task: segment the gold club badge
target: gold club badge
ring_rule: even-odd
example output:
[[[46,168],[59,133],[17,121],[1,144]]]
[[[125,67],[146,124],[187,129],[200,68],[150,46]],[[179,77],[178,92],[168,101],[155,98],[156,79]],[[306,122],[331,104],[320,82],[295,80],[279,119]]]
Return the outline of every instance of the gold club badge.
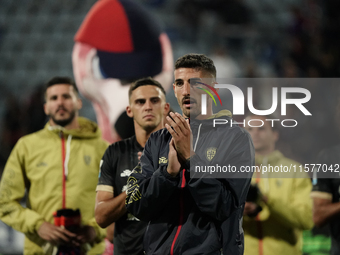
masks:
[[[217,148],[213,147],[211,147],[207,149],[206,154],[207,159],[210,161],[213,159],[216,153]]]

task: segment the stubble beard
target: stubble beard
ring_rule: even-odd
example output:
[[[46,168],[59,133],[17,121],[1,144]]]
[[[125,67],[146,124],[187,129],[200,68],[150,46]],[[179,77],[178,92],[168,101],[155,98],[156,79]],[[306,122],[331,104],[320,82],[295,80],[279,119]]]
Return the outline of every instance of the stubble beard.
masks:
[[[190,109],[186,109],[183,105],[182,110],[183,113],[187,118],[194,119],[201,114],[198,111],[193,108]]]
[[[144,130],[148,133],[150,133],[154,131],[160,123],[161,122],[155,123],[146,124],[142,124],[138,122],[136,123]]]
[[[64,127],[71,123],[74,119],[76,114],[76,111],[71,111],[70,114],[69,118],[65,119],[63,119],[59,120],[55,118],[55,115],[51,115],[49,116],[53,121],[56,124],[62,127]]]

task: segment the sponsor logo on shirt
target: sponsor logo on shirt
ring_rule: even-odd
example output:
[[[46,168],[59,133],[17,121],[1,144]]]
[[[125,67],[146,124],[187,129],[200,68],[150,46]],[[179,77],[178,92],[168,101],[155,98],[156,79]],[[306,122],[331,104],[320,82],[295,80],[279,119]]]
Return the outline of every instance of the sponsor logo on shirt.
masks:
[[[129,177],[131,175],[132,171],[128,169],[124,170],[120,175],[122,177]]]
[[[47,166],[47,163],[45,162],[39,162],[37,165],[37,167],[42,167]]]
[[[162,157],[160,158],[159,159],[159,164],[163,164],[161,163],[165,164],[168,163],[168,159],[166,157]]]

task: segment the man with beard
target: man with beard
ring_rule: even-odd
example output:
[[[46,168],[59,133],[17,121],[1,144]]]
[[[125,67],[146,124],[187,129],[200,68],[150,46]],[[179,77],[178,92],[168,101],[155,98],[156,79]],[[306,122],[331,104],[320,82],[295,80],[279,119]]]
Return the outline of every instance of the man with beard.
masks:
[[[75,83],[68,77],[54,77],[46,84],[44,111],[49,116],[49,120],[44,129],[21,138],[13,149],[5,167],[0,186],[0,218],[4,223],[25,234],[24,254],[51,254],[62,247],[66,253],[75,250],[92,254],[101,254],[104,249],[104,243],[105,231],[98,226],[94,218],[95,190],[100,160],[107,146],[106,142],[101,139],[101,133],[97,126],[94,122],[78,116],[78,112],[82,105]],[[21,206],[20,201],[25,195],[27,191],[27,202],[26,207]],[[65,220],[65,224],[57,224],[58,219]],[[74,213],[72,219],[65,213]],[[68,228],[68,223],[73,226],[72,230]]]
[[[129,104],[126,108],[127,115],[133,118],[134,123],[135,135],[130,138],[117,142],[109,146],[104,155],[101,163],[99,179],[97,190],[95,215],[98,223],[101,227],[106,227],[113,222],[115,222],[114,240],[114,254],[139,255],[143,255],[143,237],[148,223],[140,221],[130,213],[126,212],[125,204],[126,194],[126,184],[129,176],[132,170],[138,163],[138,153],[142,151],[151,133],[163,128],[163,120],[164,116],[169,110],[169,104],[166,102],[165,91],[161,84],[152,78],[144,78],[138,80],[131,85],[129,91]]]
[[[133,171],[128,180],[126,203],[127,210],[140,219],[149,222],[144,238],[144,244],[145,254],[179,254],[183,255],[206,254],[220,254],[223,247],[223,254],[243,254],[242,214],[250,182],[251,174],[237,175],[230,173],[223,173],[219,176],[207,173],[196,173],[196,167],[233,166],[238,170],[243,166],[252,166],[254,162],[254,151],[250,136],[245,130],[237,126],[223,125],[213,127],[214,119],[221,119],[231,121],[230,112],[225,110],[213,115],[212,108],[212,98],[207,99],[206,115],[201,112],[202,94],[215,90],[216,69],[212,60],[201,54],[187,54],[177,60],[175,66],[175,81],[173,85],[174,92],[182,111],[182,115],[178,113],[170,113],[171,118],[167,116],[166,128],[155,132],[151,135],[146,144],[139,164]]]
[[[312,186],[307,174],[298,171],[294,172],[269,171],[263,174],[259,172],[255,172],[252,180],[252,185],[245,205],[243,226],[245,235],[245,255],[258,255],[267,254],[284,255],[288,254],[295,255],[302,254],[302,234],[304,230],[311,229],[313,225],[312,220],[312,202],[309,196]],[[250,134],[254,143],[256,164],[263,169],[271,167],[297,167],[301,164],[286,157],[276,148],[276,144],[279,138],[279,131],[278,127],[265,120],[270,120],[277,119],[273,116],[266,116],[248,115],[245,119],[245,128]]]

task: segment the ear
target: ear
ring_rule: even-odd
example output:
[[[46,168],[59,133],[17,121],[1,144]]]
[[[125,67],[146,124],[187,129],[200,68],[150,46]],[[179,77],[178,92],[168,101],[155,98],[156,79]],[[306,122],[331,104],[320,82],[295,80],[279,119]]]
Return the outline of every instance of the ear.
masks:
[[[45,102],[43,106],[45,114],[48,115],[49,115],[48,108],[47,110],[46,104]]]
[[[176,86],[174,82],[173,84],[173,88],[175,97],[177,98],[176,91]]]
[[[170,108],[170,104],[169,103],[165,103],[163,114],[165,116],[167,116],[169,112]]]
[[[132,118],[133,118],[133,114],[130,106],[127,106],[126,108],[126,112],[129,117]]]
[[[79,97],[77,100],[77,108],[79,111],[82,107],[83,106],[82,101]]]
[[[213,82],[212,86],[213,86],[218,93],[219,89],[220,88],[215,88],[215,85],[219,83],[215,82],[217,81]]]

